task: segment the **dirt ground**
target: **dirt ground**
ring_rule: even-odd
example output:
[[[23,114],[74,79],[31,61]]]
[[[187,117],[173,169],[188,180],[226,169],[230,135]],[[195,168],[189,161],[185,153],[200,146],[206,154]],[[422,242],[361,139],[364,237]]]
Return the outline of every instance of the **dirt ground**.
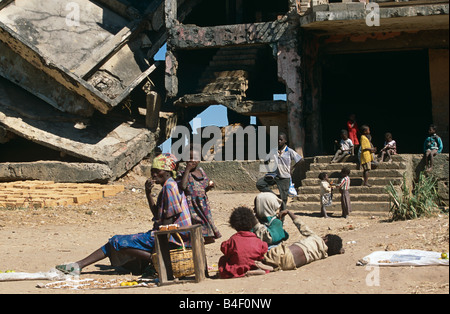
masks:
[[[303,219],[319,235],[334,233],[343,237],[346,252],[342,255],[334,256],[312,263],[294,271],[277,272],[261,276],[222,280],[212,277],[198,284],[188,283],[151,288],[141,287],[126,289],[96,290],[70,290],[37,288],[37,283],[49,283],[41,281],[20,281],[0,282],[0,294],[73,294],[77,293],[104,294],[262,294],[440,294],[449,294],[449,266],[403,267],[380,267],[379,272],[379,284],[373,282],[374,269],[356,265],[358,260],[375,251],[386,250],[415,249],[449,252],[449,221],[447,215],[410,221],[388,222],[387,215],[373,215],[369,213],[355,213],[346,219],[340,217],[340,213],[335,211],[329,219],[319,218],[318,213],[295,210],[295,202],[287,206]],[[12,270],[31,273],[48,271],[56,265],[81,259],[101,246],[114,234],[130,234],[147,231],[151,226],[151,216],[143,190],[145,178],[132,175],[116,183],[126,185],[125,191],[115,196],[83,205],[42,209],[20,209],[12,210],[0,209],[0,271]],[[239,205],[252,206],[256,193],[239,193],[215,190],[209,193],[214,219],[224,237],[205,247],[209,267],[215,267],[221,255],[220,244],[235,233],[228,225],[228,219],[232,209]],[[138,278],[109,268],[109,259],[85,268],[80,278],[129,279]],[[290,241],[294,241],[300,237],[292,222],[286,217],[286,228],[290,235]]]

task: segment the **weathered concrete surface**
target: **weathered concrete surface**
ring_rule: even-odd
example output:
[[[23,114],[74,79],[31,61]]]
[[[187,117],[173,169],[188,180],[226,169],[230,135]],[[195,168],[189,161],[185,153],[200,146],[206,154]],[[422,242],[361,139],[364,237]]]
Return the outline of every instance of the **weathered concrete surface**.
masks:
[[[97,179],[102,180],[108,177],[112,180],[124,174],[151,152],[156,143],[155,137],[156,133],[151,132],[143,126],[139,126],[120,118],[99,115],[92,119],[83,119],[78,116],[61,112],[57,110],[11,83],[0,78],[0,128],[41,145],[80,159],[84,161],[103,165],[108,167],[109,171],[102,170]],[[14,169],[14,164],[9,164],[8,169]],[[18,165],[19,169],[23,169],[23,165]],[[59,178],[51,178],[56,182]]]
[[[448,23],[449,5],[448,1],[431,1],[428,3],[423,1],[419,2],[412,1],[401,3],[384,3],[380,4],[380,25],[371,27],[366,24],[366,18],[369,11],[366,11],[364,3],[333,3],[314,6],[312,10],[300,18],[300,23],[302,27],[314,29],[330,30],[335,33],[342,32],[350,32],[362,33],[370,30],[375,31],[381,31],[417,29],[423,30],[436,29],[441,29],[447,19],[447,29]]]
[[[11,181],[34,180],[49,181],[69,183],[102,182],[107,182],[114,176],[111,170],[107,165],[95,163],[72,163],[52,161],[40,161],[38,162],[12,163],[0,163],[0,181]]]
[[[449,202],[449,153],[440,154],[435,157],[433,167],[430,173],[432,175],[437,179],[438,183],[438,193],[440,197],[448,206]],[[412,162],[413,176],[416,181],[420,172],[424,170],[425,165],[422,153],[416,155],[411,155]]]
[[[158,31],[141,32],[148,23],[147,18],[154,17],[163,0],[147,0],[141,19],[128,20],[106,7],[87,0],[74,0],[69,3],[63,0],[44,1],[40,0],[21,0],[10,3],[0,10],[0,51],[4,57],[0,67],[0,74],[36,95],[62,111],[88,116],[92,115],[92,107],[101,112],[106,113],[123,101],[139,83],[155,70],[151,57],[156,53],[166,38],[162,24]],[[29,64],[36,69],[30,70]],[[54,92],[49,92],[50,87]]]

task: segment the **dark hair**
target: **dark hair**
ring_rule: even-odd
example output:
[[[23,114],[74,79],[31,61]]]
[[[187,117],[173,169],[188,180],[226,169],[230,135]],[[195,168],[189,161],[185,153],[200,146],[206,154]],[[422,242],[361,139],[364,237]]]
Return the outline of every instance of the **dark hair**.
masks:
[[[351,171],[350,168],[346,167],[343,167],[341,171],[342,174],[347,176],[348,175],[349,175]]]
[[[323,172],[321,173],[320,173],[318,177],[320,180],[324,180],[327,174],[328,173]]]
[[[436,125],[432,124],[428,127],[434,129],[436,132],[437,130],[437,129]]]
[[[288,137],[286,133],[282,131],[281,130],[278,134],[278,136],[283,136],[286,141],[287,145],[289,141],[288,138]]]
[[[328,252],[328,256],[337,255],[335,254],[340,254],[342,250],[343,244],[342,238],[340,236],[332,234],[326,234],[327,242],[326,244],[328,248],[327,254]]]
[[[348,131],[343,129],[341,131],[341,135],[342,135],[346,134],[344,135],[348,136]]]
[[[253,212],[250,208],[244,206],[240,206],[240,207],[235,208],[232,213],[229,220],[230,226],[237,231],[251,231],[251,230],[257,223],[256,217],[255,216]]]
[[[392,140],[392,134],[390,132],[386,132],[388,133],[385,133],[385,138],[391,138]]]
[[[361,128],[361,133],[364,133],[365,130],[369,129],[369,126],[367,125],[362,125]]]

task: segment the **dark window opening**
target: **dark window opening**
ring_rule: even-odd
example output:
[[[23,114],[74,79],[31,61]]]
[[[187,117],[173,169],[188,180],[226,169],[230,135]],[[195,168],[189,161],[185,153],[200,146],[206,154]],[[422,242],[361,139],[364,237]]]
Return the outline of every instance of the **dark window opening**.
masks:
[[[34,162],[43,160],[50,161],[77,162],[86,162],[79,159],[52,149],[46,147],[20,137],[16,137],[4,144],[0,144],[0,162]]]

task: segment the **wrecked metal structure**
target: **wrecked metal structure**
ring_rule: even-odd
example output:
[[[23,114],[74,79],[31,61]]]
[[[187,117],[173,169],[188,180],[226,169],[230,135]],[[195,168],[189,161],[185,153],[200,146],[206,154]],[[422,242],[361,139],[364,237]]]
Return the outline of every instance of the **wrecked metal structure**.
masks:
[[[250,116],[255,116],[259,125],[276,125],[289,134],[291,146],[305,156],[330,153],[335,139],[350,113],[356,113],[360,124],[366,123],[371,126],[375,145],[380,146],[385,132],[392,132],[406,154],[420,152],[427,126],[436,123],[448,151],[448,0],[410,1],[376,1],[378,8],[373,24],[366,3],[349,1],[305,0],[97,0],[50,1],[36,0],[1,0],[0,5],[0,180],[43,179],[51,176],[54,181],[106,181],[116,179],[132,168],[166,138],[174,125],[185,125],[208,106],[220,104],[228,108],[229,123],[249,124]],[[167,42],[166,64],[152,60],[155,54]],[[274,94],[286,94],[286,101],[274,100]]]

